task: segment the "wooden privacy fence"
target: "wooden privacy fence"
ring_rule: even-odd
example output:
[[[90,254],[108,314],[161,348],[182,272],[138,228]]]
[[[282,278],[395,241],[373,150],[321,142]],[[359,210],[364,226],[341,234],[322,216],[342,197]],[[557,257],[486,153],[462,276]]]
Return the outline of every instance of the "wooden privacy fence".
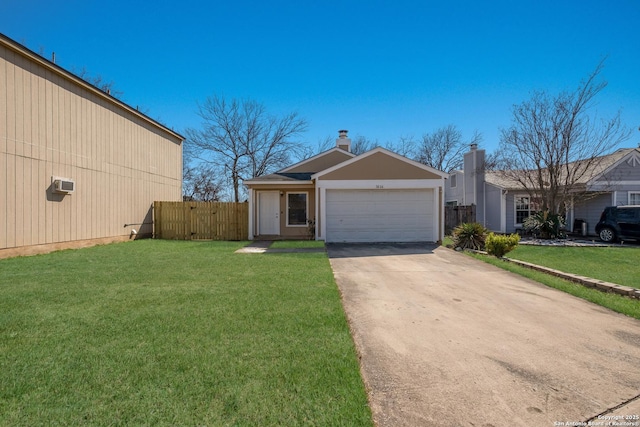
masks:
[[[447,205],[445,208],[445,234],[449,235],[455,227],[463,223],[468,223],[476,221],[476,214],[475,205],[463,206],[451,206]]]
[[[188,240],[248,240],[248,203],[206,202],[173,202],[155,201],[154,206],[154,237],[161,239]]]

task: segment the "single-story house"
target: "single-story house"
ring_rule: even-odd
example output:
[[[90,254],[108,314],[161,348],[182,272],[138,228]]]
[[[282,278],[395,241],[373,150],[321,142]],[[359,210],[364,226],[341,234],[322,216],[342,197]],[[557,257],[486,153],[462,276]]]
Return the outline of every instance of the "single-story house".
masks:
[[[351,154],[351,142],[346,131],[340,131],[336,147],[274,173],[245,181],[249,194],[249,239],[295,239],[308,238],[330,242],[435,242],[443,239],[444,221],[444,189],[445,173],[409,159],[383,148],[376,148],[360,155]]]
[[[445,203],[449,205],[476,205],[476,220],[492,231],[504,233],[512,233],[522,228],[523,220],[536,211],[535,203],[523,188],[515,181],[507,178],[499,171],[484,171],[485,151],[474,145],[464,156],[463,169],[451,173],[445,183]],[[640,148],[624,148],[601,158],[593,172],[576,183],[581,194],[588,194],[587,198],[577,194],[571,205],[567,207],[567,228],[571,231],[580,232],[582,222],[587,224],[587,234],[595,235],[595,226],[605,206],[640,205]],[[574,226],[579,224],[580,228],[574,230]]]
[[[0,34],[0,183],[0,257],[42,252],[54,249],[129,239],[133,235],[151,235],[153,230],[153,202],[157,200],[180,201],[182,189],[182,136],[169,128],[4,35]]]

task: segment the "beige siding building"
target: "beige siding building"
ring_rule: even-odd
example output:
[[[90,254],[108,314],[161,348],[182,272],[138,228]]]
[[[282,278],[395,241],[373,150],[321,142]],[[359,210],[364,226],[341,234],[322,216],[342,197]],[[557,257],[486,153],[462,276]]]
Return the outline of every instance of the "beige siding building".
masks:
[[[444,231],[443,187],[446,174],[382,148],[376,148],[357,156],[350,152],[351,142],[346,130],[341,130],[334,148],[272,174],[244,181],[249,189],[249,239],[298,239],[309,238],[333,243],[338,242],[434,242],[442,240]]]
[[[24,249],[24,254],[36,246],[52,247],[65,242],[85,243],[129,239],[134,228],[139,235],[150,235],[152,231],[152,205],[154,200],[181,201],[182,171],[182,136],[43,58],[7,37],[0,35],[0,251]],[[62,180],[65,188],[58,188]]]

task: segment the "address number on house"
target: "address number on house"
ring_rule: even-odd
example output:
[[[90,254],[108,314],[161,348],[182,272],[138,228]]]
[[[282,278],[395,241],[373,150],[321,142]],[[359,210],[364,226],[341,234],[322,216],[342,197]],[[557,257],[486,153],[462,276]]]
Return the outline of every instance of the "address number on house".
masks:
[[[384,185],[380,185],[378,184],[374,187],[377,189],[384,189]]]

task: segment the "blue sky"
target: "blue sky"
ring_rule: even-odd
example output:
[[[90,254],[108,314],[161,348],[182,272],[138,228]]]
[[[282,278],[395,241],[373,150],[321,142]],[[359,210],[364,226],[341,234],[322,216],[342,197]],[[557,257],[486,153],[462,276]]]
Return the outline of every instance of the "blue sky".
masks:
[[[123,94],[122,99],[179,132],[199,125],[196,103],[213,94],[258,100],[275,114],[297,111],[311,123],[302,140],[313,146],[326,137],[336,138],[338,129],[349,129],[352,137],[360,135],[382,143],[397,141],[400,136],[418,136],[446,125],[455,124],[467,139],[477,130],[484,135],[483,147],[492,152],[499,142],[499,129],[509,126],[512,106],[529,98],[532,90],[546,90],[552,93],[574,89],[606,55],[608,59],[600,77],[610,83],[597,99],[593,112],[608,118],[620,110],[624,124],[633,129],[640,127],[640,4],[639,0],[581,1],[375,1],[202,1],[167,2],[67,0],[1,0],[0,5],[0,32],[49,57],[54,50],[58,65],[70,69],[85,69],[113,82]],[[640,140],[637,129],[625,146],[636,146]]]

